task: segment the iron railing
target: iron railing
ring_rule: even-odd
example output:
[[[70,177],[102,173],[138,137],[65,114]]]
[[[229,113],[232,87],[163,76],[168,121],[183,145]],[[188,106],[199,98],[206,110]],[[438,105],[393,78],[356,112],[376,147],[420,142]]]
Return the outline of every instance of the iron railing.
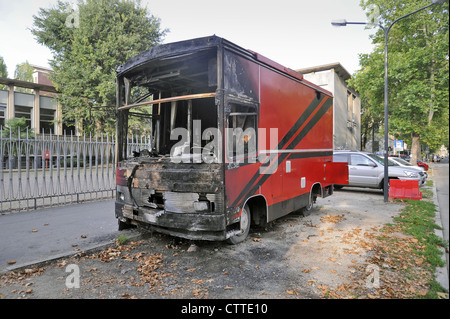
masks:
[[[0,212],[35,209],[41,207],[69,204],[98,199],[115,198],[115,139],[114,135],[84,136],[41,134],[37,135],[20,132],[13,134],[9,131],[5,133],[0,126]],[[130,154],[134,151],[145,148],[150,149],[150,138],[131,136],[128,141],[127,149]]]

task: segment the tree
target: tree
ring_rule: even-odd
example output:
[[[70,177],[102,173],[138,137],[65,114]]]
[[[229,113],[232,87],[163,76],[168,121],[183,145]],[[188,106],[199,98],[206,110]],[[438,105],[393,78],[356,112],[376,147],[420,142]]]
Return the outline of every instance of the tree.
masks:
[[[2,56],[0,56],[0,77],[2,77],[7,78],[8,76],[7,67]],[[5,86],[1,84],[0,85],[0,90],[5,89]]]
[[[28,61],[26,61],[26,62],[18,64],[16,66],[14,74],[14,78],[19,80],[31,82],[33,81],[33,74],[34,70],[32,66],[30,65]]]
[[[421,143],[428,145],[431,149],[436,148],[442,144],[448,144],[448,127],[449,115],[448,102],[449,71],[448,48],[449,43],[448,32],[448,3],[444,3],[415,14],[396,23],[389,32],[389,133],[410,143],[413,162],[421,158]],[[375,114],[381,114],[384,106],[383,80],[384,50],[384,34],[381,29],[371,38],[376,46],[373,52],[367,55],[361,55],[360,60],[361,69],[357,71],[351,83],[369,103],[365,106]],[[361,4],[364,9],[374,5],[378,7],[381,13],[380,20],[382,25],[388,26],[396,19],[425,5],[423,1],[417,0],[407,2],[396,0],[363,0]]]
[[[29,129],[25,119],[26,118],[22,117],[20,118],[16,118],[7,120],[6,122],[6,126],[2,128],[2,132],[1,133],[3,137],[3,138],[7,138],[11,137],[14,138],[18,138],[20,137],[21,139],[34,137],[34,133],[33,129]]]
[[[141,7],[140,2],[115,0],[79,0],[77,10],[73,10],[68,2],[59,1],[55,7],[48,9],[40,9],[38,16],[34,16],[34,23],[31,31],[36,38],[38,42],[50,48],[54,56],[50,63],[54,71],[50,78],[60,93],[57,98],[61,101],[63,112],[63,120],[67,122],[77,119],[82,121],[84,130],[88,132],[113,132],[115,128],[115,71],[117,67],[131,57],[160,43],[168,30],[160,30],[160,19],[151,15],[146,8]]]
[[[4,77],[6,78],[8,76],[7,67],[2,56],[0,56],[0,77]]]
[[[24,81],[33,82],[33,76],[34,68],[30,65],[28,61],[26,61],[26,62],[18,64],[16,66],[14,74],[14,78],[20,80]],[[16,87],[16,92],[32,93],[33,91],[32,89],[28,89],[24,88]]]

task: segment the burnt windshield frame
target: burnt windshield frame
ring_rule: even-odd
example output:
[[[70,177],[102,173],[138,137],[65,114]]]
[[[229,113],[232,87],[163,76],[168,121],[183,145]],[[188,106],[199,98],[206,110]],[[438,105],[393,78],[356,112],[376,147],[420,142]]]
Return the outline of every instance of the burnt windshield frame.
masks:
[[[181,95],[212,92],[217,95],[208,106],[215,109],[211,115],[212,126],[222,134],[221,141],[224,142],[223,132],[225,124],[223,83],[224,83],[223,61],[224,49],[230,45],[226,40],[215,36],[207,37],[166,44],[154,47],[132,58],[117,68],[117,139],[122,146],[118,148],[118,162],[127,158],[121,155],[126,153],[126,145],[125,140],[128,133],[127,121],[129,110],[121,109],[124,105],[131,103],[137,103],[150,97],[150,92],[146,95],[136,96],[127,100],[125,104],[125,81],[129,81],[131,86],[145,85],[153,95],[153,99],[169,97],[173,95]],[[202,60],[203,71],[197,72],[192,72],[192,76],[182,72],[178,75],[178,69],[170,68],[170,63],[182,61],[184,59]],[[155,122],[161,118],[158,114],[158,109],[171,108],[170,103],[166,105],[152,105],[152,135],[156,132]],[[158,81],[148,73],[150,68],[159,66]],[[186,81],[173,86],[171,81],[177,77]],[[224,163],[226,152],[222,152],[220,162]],[[158,156],[167,155],[165,151],[160,151]],[[195,62],[192,66],[190,70],[195,70]],[[196,103],[194,101],[194,113]],[[208,128],[202,125],[202,129]],[[196,119],[193,113],[193,120]],[[242,49],[243,53],[247,51]],[[128,88],[128,92],[132,89]]]
[[[245,162],[252,163],[256,162],[258,147],[258,105],[255,103],[250,103],[232,100],[228,102],[227,109],[230,111],[226,115],[225,146],[227,161],[239,163]]]

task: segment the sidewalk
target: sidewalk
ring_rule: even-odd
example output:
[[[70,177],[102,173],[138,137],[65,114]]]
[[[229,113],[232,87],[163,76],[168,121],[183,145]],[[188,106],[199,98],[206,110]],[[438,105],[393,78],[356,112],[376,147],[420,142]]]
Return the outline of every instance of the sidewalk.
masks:
[[[436,186],[436,174],[435,170],[436,170],[438,164],[432,163],[430,165],[433,171],[431,176],[430,176],[433,181],[433,201],[436,206],[436,214],[435,219],[436,225],[441,226],[442,230],[435,229],[435,234],[445,240],[444,231],[445,226],[441,218],[441,213],[448,215],[448,207],[441,207],[439,202],[438,197]],[[449,274],[448,270],[449,268],[449,264],[448,253],[446,253],[445,249],[441,248],[443,255],[443,259],[447,266],[436,268],[436,281],[443,287],[449,292]]]
[[[58,207],[0,215],[0,273],[33,264],[74,254],[80,251],[88,250],[114,242],[117,237],[123,235],[129,238],[140,235],[135,229],[118,232],[117,227],[117,221],[114,214],[114,200],[108,200]]]

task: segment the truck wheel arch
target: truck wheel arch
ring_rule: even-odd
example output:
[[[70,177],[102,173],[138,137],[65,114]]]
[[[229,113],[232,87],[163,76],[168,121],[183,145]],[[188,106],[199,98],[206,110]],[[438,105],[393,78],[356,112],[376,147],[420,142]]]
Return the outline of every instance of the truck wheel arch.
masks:
[[[301,211],[304,216],[308,216],[311,214],[315,201],[318,196],[323,197],[323,189],[321,184],[320,183],[316,183],[312,185],[311,190],[309,194],[309,199],[307,205],[301,209]]]
[[[318,182],[312,185],[310,193],[310,202],[315,202],[315,199],[318,197],[323,197],[323,190],[322,185]]]
[[[248,198],[247,199],[244,204],[243,206],[244,208],[246,204],[250,208],[251,214],[251,222],[253,225],[257,225],[262,227],[266,225],[267,224],[268,216],[268,210],[267,201],[265,197],[263,195],[259,194],[260,195],[255,195]]]

